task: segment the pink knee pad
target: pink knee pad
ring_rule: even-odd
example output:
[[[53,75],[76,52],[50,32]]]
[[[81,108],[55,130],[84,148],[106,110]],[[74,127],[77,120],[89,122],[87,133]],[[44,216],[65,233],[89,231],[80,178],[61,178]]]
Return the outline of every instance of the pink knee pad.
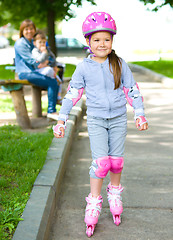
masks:
[[[104,156],[106,157],[103,157],[96,159],[96,164],[97,162],[98,167],[95,171],[95,175],[100,178],[105,178],[111,167],[110,159],[109,156]]]
[[[114,173],[120,173],[123,169],[124,162],[124,158],[122,157],[114,157],[110,156],[110,158],[111,166],[110,171]]]

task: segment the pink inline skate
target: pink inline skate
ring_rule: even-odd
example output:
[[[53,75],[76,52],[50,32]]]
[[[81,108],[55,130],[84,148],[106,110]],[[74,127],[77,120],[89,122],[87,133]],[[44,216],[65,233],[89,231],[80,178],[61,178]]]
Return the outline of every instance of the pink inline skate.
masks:
[[[93,195],[90,193],[86,198],[87,204],[85,212],[85,218],[84,220],[86,224],[86,234],[89,238],[90,237],[93,235],[95,227],[98,221],[99,216],[102,208],[102,204],[103,200],[101,195],[96,198],[91,196]]]
[[[113,220],[116,225],[118,226],[121,222],[121,215],[123,211],[122,199],[121,194],[124,188],[120,185],[117,187],[114,186],[110,183],[107,187],[107,196],[110,207],[110,210],[113,216]]]

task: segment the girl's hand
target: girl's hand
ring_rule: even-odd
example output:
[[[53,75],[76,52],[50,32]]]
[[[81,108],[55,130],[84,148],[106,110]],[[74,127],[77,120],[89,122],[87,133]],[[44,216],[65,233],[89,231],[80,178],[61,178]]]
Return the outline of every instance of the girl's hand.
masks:
[[[140,120],[138,117],[136,120],[136,128],[140,131],[147,130],[148,128],[148,123],[147,122],[143,124],[140,126],[139,122],[140,124]]]
[[[56,126],[53,127],[54,135],[56,138],[63,138],[65,134],[65,128],[64,121],[59,120]],[[62,127],[60,126],[63,125]]]
[[[54,132],[54,136],[57,138],[63,138],[65,134],[65,131],[63,127],[60,128],[61,134],[58,134]]]

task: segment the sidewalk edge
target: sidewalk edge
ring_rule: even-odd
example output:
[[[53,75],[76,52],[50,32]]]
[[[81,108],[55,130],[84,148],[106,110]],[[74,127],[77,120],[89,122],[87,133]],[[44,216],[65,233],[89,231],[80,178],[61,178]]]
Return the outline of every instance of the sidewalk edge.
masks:
[[[44,240],[48,239],[49,229],[50,231],[51,220],[53,216],[60,188],[62,177],[64,173],[65,169],[66,161],[68,157],[71,146],[73,140],[73,136],[77,123],[80,119],[82,115],[83,99],[81,99],[72,110],[69,116],[69,120],[67,122],[66,136],[62,139],[58,139],[54,138],[53,139],[48,151],[45,163],[37,178],[35,182],[29,199],[24,210],[22,217],[24,221],[19,222],[13,237],[13,240]]]
[[[149,69],[139,65],[135,64],[128,63],[128,65],[130,68],[132,72],[139,71],[143,74],[147,74],[150,78],[151,76],[152,81],[157,82],[163,83],[164,87],[169,88],[173,88],[173,79],[165,76],[161,74],[155,72]]]

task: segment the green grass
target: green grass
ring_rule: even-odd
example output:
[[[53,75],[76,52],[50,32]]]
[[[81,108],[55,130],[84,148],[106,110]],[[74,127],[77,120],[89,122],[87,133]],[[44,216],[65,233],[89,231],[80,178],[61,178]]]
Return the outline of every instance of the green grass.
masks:
[[[158,61],[151,61],[135,62],[131,62],[133,63],[147,68],[161,74],[171,78],[173,78],[173,61],[171,60],[160,60]]]
[[[8,64],[9,65],[0,65],[0,79],[14,79],[15,74],[14,72],[10,70],[6,70],[5,67],[8,66],[12,66]],[[71,64],[66,64],[65,70],[64,77],[71,77],[76,67],[75,65]]]
[[[21,131],[20,127],[8,125],[6,126],[0,127],[0,239],[3,240],[11,239],[17,226],[18,222],[22,220],[21,216],[31,193],[33,185],[38,174],[42,168],[46,159],[47,151],[53,138],[52,130],[50,127],[45,133],[34,133],[36,134]],[[10,94],[2,94],[0,97],[0,112],[15,112]],[[5,65],[0,65],[0,79],[14,79],[14,72],[5,69]],[[71,64],[66,65],[65,77],[71,77],[75,69],[75,66]],[[43,112],[47,112],[47,101],[42,101]],[[30,101],[26,101],[28,111],[31,111],[32,105]],[[60,106],[57,106],[57,111],[60,111]]]
[[[0,111],[1,113],[4,112],[12,113],[15,112],[14,109],[14,107],[11,96],[9,95],[3,95],[1,96],[0,97]],[[42,100],[42,112],[45,113],[47,112],[48,103],[47,100]],[[28,112],[31,112],[32,110],[32,102],[28,100],[27,102],[26,100],[26,105]],[[58,113],[59,111],[61,107],[62,106],[58,105],[56,107]]]
[[[161,60],[157,61],[150,61],[136,62],[132,62],[132,63],[143,66],[156,72],[162,74],[171,78],[173,78],[173,61],[171,60]],[[5,70],[5,66],[7,65],[0,65],[0,79],[10,79],[14,78],[14,72],[13,72],[9,70]],[[64,75],[66,77],[68,77],[72,75],[76,67],[75,65],[71,64],[66,64],[66,67]]]
[[[64,77],[71,77],[76,68],[76,66],[72,64],[66,64],[65,73],[64,72]]]
[[[21,219],[21,215],[23,211],[32,189],[33,184],[45,161],[48,149],[51,143],[53,136],[51,127],[46,132],[42,133],[34,133],[36,134],[21,131],[18,126],[11,126],[9,125],[7,126],[0,127],[0,197],[0,240],[11,239],[11,238],[18,223]]]
[[[14,106],[12,102],[12,99],[10,95],[4,95],[0,96],[0,112],[12,112],[10,113],[14,112]],[[42,101],[42,109],[43,113],[48,111],[47,110],[48,105],[47,101]],[[26,105],[28,112],[31,112],[32,110],[32,105],[31,101],[26,101]],[[60,107],[58,104],[57,106],[57,111],[61,110],[60,109]]]
[[[4,95],[0,97],[0,112],[14,112],[14,109],[12,101],[11,96],[7,95]],[[14,79],[14,72],[13,72],[10,70],[5,70],[5,66],[7,66],[7,65],[0,65],[0,79]],[[64,77],[71,77],[76,67],[75,65],[71,64],[66,64],[65,73],[64,72]],[[46,112],[47,112],[48,103],[47,102],[42,100],[42,109],[43,113]],[[26,104],[28,112],[31,112],[32,110],[32,105],[31,101],[26,101]],[[57,106],[57,111],[61,110],[60,109],[60,107],[58,104]]]
[[[0,65],[0,79],[14,79],[15,73],[14,72],[10,70],[6,70],[5,67],[6,66],[12,66],[8,64],[9,65]]]

